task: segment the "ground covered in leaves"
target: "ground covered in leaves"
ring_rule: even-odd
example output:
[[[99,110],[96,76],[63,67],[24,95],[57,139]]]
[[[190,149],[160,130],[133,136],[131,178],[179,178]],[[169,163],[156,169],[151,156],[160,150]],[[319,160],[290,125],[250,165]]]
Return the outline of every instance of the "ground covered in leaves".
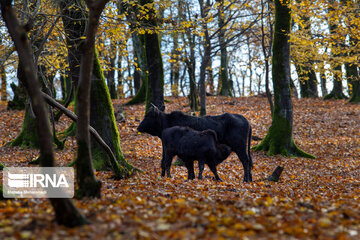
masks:
[[[300,158],[269,157],[263,152],[252,152],[254,164],[252,183],[243,183],[243,168],[234,153],[224,162],[217,167],[223,182],[214,182],[211,171],[205,166],[204,180],[186,181],[187,173],[185,167],[172,166],[172,179],[160,177],[161,143],[157,138],[144,134],[139,134],[136,129],[144,114],[144,105],[123,107],[126,114],[126,123],[118,123],[123,153],[128,161],[144,171],[128,179],[116,181],[112,179],[110,172],[96,172],[97,177],[103,182],[101,199],[74,200],[79,209],[93,224],[71,229],[60,226],[53,221],[54,213],[48,201],[44,199],[13,199],[0,201],[0,239],[12,238],[47,239],[79,238],[95,239],[221,239],[360,239],[360,107],[340,100],[332,101],[324,101],[320,99],[294,100],[294,139],[300,148],[316,156],[316,160]],[[270,113],[266,99],[257,97],[241,98],[208,97],[208,114],[239,113],[249,119],[253,127],[253,135],[264,137],[271,123]],[[6,142],[15,138],[20,133],[24,111],[7,111],[4,102],[0,107],[0,161],[7,166],[28,166],[27,163],[38,156],[37,150],[3,146]],[[76,142],[72,137],[67,141],[65,150],[56,150],[57,166],[65,166],[74,159]],[[168,98],[167,112],[174,110],[189,111],[186,98]],[[284,171],[278,183],[260,180],[269,176],[278,165],[284,166]],[[63,116],[56,129],[63,130],[71,123]],[[114,103],[115,109],[126,101],[117,99]],[[256,145],[260,141],[253,141],[251,145]]]

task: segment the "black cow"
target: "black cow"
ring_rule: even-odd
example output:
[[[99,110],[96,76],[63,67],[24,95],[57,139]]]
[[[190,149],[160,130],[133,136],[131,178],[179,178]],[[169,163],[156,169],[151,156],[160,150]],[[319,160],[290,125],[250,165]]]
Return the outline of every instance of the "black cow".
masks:
[[[163,130],[175,126],[187,126],[193,129],[200,131],[211,129],[216,132],[219,142],[227,145],[231,147],[231,150],[235,152],[241,161],[244,169],[244,181],[247,182],[252,181],[252,172],[253,164],[250,151],[252,129],[247,119],[241,115],[237,114],[231,114],[227,113],[220,115],[199,117],[189,116],[179,111],[175,111],[168,114],[161,111],[152,105],[137,129],[140,132],[145,132],[155,136],[162,137]]]
[[[161,175],[165,177],[165,171],[167,172],[167,176],[170,177],[170,170],[172,159],[176,155],[182,159],[188,171],[188,179],[195,179],[194,168],[194,160],[198,160],[199,166],[199,179],[202,179],[202,174],[205,162],[207,164],[217,180],[221,181],[217,173],[216,166],[227,158],[231,152],[231,148],[224,144],[217,144],[217,136],[214,130],[197,131],[187,127],[175,126],[164,130],[162,134],[163,158],[161,164],[162,171]]]

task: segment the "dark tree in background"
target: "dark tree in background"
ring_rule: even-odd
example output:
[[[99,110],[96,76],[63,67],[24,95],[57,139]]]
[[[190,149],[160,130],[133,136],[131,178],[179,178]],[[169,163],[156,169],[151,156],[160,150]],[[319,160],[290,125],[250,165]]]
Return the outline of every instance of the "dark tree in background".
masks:
[[[153,4],[153,0],[140,0],[140,4],[145,8],[148,16],[142,21],[150,28],[146,32],[144,36],[145,48],[147,64],[148,76],[148,88],[146,94],[146,110],[148,110],[151,103],[158,107],[159,109],[163,111],[165,110],[164,99],[164,78],[163,65],[160,46],[160,42],[156,27],[158,26],[157,16]]]
[[[272,124],[266,136],[260,144],[253,149],[268,151],[268,155],[272,155],[281,154],[287,156],[300,156],[313,158],[313,156],[300,150],[294,143],[292,134],[293,132],[293,108],[290,90],[290,52],[289,39],[291,15],[288,3],[280,0],[275,0],[275,24],[272,50],[273,54],[272,59],[272,76],[274,91],[274,107],[272,115]]]
[[[336,63],[333,63],[332,67],[334,71],[333,76],[333,88],[331,92],[328,95],[324,96],[324,99],[345,99],[346,97],[343,92],[342,80],[341,73],[342,72],[341,68],[342,68],[340,63],[334,62]],[[336,12],[333,7],[334,4],[336,4],[336,0],[329,0],[329,2],[330,6],[328,10],[331,15],[330,16],[328,21],[330,34],[335,34],[337,30],[339,22],[335,16]],[[332,49],[332,55],[334,59],[335,59],[341,56],[341,54],[336,49]],[[338,41],[334,47],[338,48],[340,44]]]

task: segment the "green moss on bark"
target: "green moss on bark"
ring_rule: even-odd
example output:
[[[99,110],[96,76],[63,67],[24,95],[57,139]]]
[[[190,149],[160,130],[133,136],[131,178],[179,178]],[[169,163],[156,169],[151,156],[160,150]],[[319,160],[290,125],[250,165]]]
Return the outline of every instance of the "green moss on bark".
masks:
[[[146,94],[146,90],[148,85],[147,78],[146,76],[146,82],[143,83],[140,88],[136,95],[129,101],[124,105],[132,105],[141,103],[145,102]]]
[[[10,146],[20,146],[26,148],[38,148],[39,146],[38,135],[36,130],[36,126],[35,119],[31,116],[29,107],[26,107],[24,119],[21,132],[20,133],[14,140],[10,142]]]
[[[256,151],[267,151],[267,156],[271,156],[279,154],[288,157],[298,157],[315,158],[314,156],[303,151],[297,147],[292,138],[291,130],[292,131],[290,123],[286,119],[274,114],[273,119],[273,123],[269,129],[268,133],[261,143],[257,146],[252,148]]]
[[[94,64],[94,69],[93,71],[94,75],[92,80],[91,95],[90,125],[95,128],[100,135],[113,152],[118,162],[117,166],[113,166],[110,162],[109,157],[96,141],[92,137],[91,141],[92,151],[92,157],[95,169],[98,170],[108,170],[112,169],[116,178],[124,178],[129,177],[134,169],[132,165],[127,162],[122,153],[120,145],[120,140],[110,96],[101,67],[96,53]]]
[[[274,109],[272,115],[272,124],[267,135],[259,145],[253,148],[256,151],[262,150],[264,151],[268,151],[267,155],[273,155],[280,154],[286,156],[295,156],[313,158],[315,157],[299,149],[293,141],[292,135],[293,109],[290,91],[290,50],[288,41],[290,30],[290,9],[286,3],[279,0],[275,0],[275,25],[273,46],[272,69],[274,92]]]

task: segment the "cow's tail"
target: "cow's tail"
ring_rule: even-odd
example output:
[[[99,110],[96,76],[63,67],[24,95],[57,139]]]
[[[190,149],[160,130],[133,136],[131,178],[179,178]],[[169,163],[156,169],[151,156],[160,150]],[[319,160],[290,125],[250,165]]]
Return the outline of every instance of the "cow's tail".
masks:
[[[251,146],[252,132],[252,128],[250,124],[249,123],[249,128],[248,143],[248,147],[247,152],[248,150],[247,154],[249,158],[250,164],[250,168],[253,169],[253,163],[250,151]]]

